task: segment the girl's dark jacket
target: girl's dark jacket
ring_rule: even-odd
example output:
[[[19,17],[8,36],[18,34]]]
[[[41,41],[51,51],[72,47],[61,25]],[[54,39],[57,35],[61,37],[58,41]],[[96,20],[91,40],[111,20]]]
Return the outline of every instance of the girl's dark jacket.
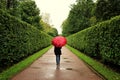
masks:
[[[55,56],[56,55],[61,55],[61,47],[54,47]]]

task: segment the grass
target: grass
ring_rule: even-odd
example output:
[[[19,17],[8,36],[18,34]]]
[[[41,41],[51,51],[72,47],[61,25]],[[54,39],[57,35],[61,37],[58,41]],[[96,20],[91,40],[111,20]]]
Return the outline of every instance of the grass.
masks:
[[[32,55],[24,60],[20,62],[17,64],[16,64],[5,71],[4,70],[1,74],[0,72],[0,80],[10,80],[10,78],[11,78],[18,73],[27,67],[31,64],[37,59],[42,56],[45,52],[49,50],[52,46],[50,46],[46,48],[42,50],[41,50],[33,55]]]
[[[106,66],[99,62],[89,57],[77,50],[67,45],[66,47],[68,48],[81,59],[91,67],[93,68],[91,69],[93,69],[100,74],[107,80],[120,80],[120,74],[106,67]]]

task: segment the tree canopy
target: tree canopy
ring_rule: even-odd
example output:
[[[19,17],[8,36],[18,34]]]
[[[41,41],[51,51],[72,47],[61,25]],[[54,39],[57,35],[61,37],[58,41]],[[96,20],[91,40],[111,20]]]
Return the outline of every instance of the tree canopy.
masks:
[[[21,20],[22,20],[32,25],[38,27],[36,28],[41,29],[40,21],[41,17],[39,16],[40,12],[40,11],[37,7],[34,1],[28,0],[26,1],[21,1],[20,5],[21,11]]]
[[[120,15],[120,6],[119,8],[120,4],[120,0],[98,0],[96,4],[95,15],[97,19],[97,21],[101,21],[110,19],[110,18],[115,16]]]
[[[87,28],[92,26],[99,22],[107,20],[115,16],[120,15],[120,0],[98,0],[95,2],[92,1],[94,0],[76,0],[76,3],[71,6],[71,9],[67,18],[63,23],[62,26],[62,31],[63,35],[67,36],[75,33]]]
[[[62,27],[63,25],[63,34],[69,35],[77,32],[86,28],[90,26],[90,21],[89,21],[92,16],[92,10],[94,5],[92,0],[77,0],[75,5],[74,3],[71,7],[71,10],[70,11],[67,19],[66,20],[65,22],[64,20]]]
[[[56,28],[53,28],[50,24],[43,22],[43,20],[40,21],[40,22],[42,26],[42,31],[43,31],[48,34],[54,37],[58,35],[58,32]]]
[[[36,1],[30,0],[0,0],[0,9],[2,9],[11,15],[16,17],[23,21],[24,21],[30,24],[40,30],[44,29],[42,30],[45,32],[47,32],[45,33],[52,35],[50,36],[54,36],[58,35],[57,29],[54,28],[50,25],[42,21],[41,20],[42,17],[40,15],[40,11],[35,2]]]

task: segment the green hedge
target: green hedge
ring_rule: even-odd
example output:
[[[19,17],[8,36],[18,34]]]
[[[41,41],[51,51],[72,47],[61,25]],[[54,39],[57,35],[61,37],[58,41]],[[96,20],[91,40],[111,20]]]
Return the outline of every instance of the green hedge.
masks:
[[[20,20],[12,16],[11,16],[5,12],[1,10],[0,11],[0,67],[2,67],[6,66],[6,67],[14,64],[15,63],[16,63],[30,55],[39,50],[50,45],[51,43],[51,41],[52,37],[46,34],[45,33],[40,31],[36,28],[27,23]]]
[[[68,44],[73,47],[79,50],[80,50],[90,56],[95,58],[99,59],[104,62],[108,62],[112,64],[119,65],[120,67],[120,16],[117,16],[115,17],[110,20],[100,23],[99,23],[96,25],[81,31],[77,33],[70,36],[68,36]]]

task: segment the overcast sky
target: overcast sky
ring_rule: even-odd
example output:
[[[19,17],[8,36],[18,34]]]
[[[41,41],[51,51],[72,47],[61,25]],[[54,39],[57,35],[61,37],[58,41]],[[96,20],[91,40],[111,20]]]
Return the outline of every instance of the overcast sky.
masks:
[[[36,3],[38,8],[40,9],[40,14],[43,13],[49,13],[50,14],[51,24],[51,25],[55,25],[54,26],[58,31],[60,35],[61,32],[61,28],[60,27],[62,23],[67,17],[69,13],[70,9],[70,5],[74,3],[75,3],[76,0],[35,0]]]

